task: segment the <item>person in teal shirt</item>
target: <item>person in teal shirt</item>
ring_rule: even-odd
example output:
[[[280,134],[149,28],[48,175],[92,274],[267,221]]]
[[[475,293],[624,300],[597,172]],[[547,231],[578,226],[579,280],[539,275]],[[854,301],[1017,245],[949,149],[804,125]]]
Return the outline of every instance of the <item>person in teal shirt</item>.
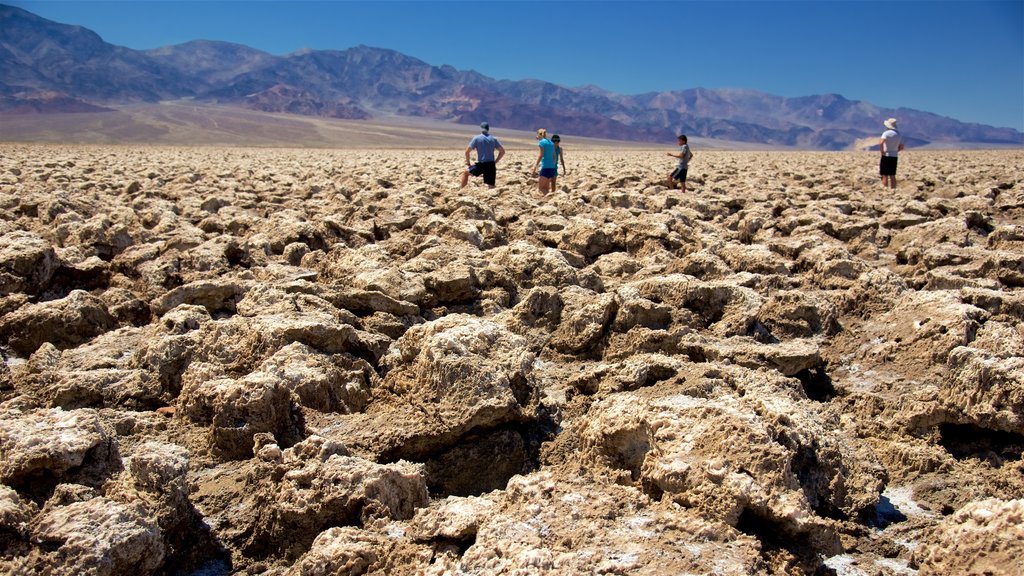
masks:
[[[554,143],[548,139],[546,129],[541,128],[537,130],[536,137],[538,141],[539,151],[532,173],[533,176],[538,176],[538,165],[540,169],[538,181],[538,188],[541,193],[549,193],[552,179],[557,176],[557,167],[555,159],[555,151]]]

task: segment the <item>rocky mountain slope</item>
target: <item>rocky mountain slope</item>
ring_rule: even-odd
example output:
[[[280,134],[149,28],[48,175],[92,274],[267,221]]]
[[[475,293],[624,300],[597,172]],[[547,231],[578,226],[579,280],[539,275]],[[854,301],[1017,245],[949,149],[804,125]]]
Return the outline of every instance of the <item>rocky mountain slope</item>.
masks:
[[[1024,550],[1024,152],[915,152],[902,162],[899,190],[879,190],[870,153],[699,152],[690,168],[690,193],[663,188],[672,159],[647,152],[575,151],[555,193],[541,196],[527,173],[533,154],[513,150],[500,165],[498,188],[456,187],[458,164],[448,152],[3,145],[0,156],[0,572],[7,574],[268,574],[564,575],[568,574],[891,575],[1013,574]]]
[[[882,118],[899,116],[914,146],[934,141],[1024,145],[1024,134],[1016,130],[964,123],[921,111],[883,108],[832,94],[788,99],[753,91],[696,89],[636,95],[619,95],[591,87],[569,88],[538,80],[498,81],[472,71],[432,65],[394,51],[361,46],[342,51],[322,50],[275,56],[247,47],[220,42],[197,41],[144,52],[110,45],[88,29],[51,22],[16,8],[0,5],[0,98],[0,113],[32,111],[18,100],[38,91],[54,91],[97,105],[185,98],[249,107],[258,110],[343,118],[368,118],[380,115],[420,116],[468,124],[485,120],[503,128],[530,130],[542,125],[570,135],[670,143],[679,130],[699,137],[823,149],[853,148],[858,139],[878,136]]]

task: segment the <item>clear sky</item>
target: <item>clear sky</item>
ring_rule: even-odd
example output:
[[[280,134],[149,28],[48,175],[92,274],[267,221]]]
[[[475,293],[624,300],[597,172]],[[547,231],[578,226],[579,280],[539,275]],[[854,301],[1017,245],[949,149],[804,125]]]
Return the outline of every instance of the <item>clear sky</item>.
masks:
[[[303,48],[343,50],[360,44],[393,49],[436,66],[446,64],[500,79],[540,79],[567,86],[591,85],[626,94],[694,88],[747,88],[787,97],[832,93],[886,107],[918,109],[966,121],[1024,130],[1024,0],[995,1],[973,0],[758,0],[594,1],[590,0],[364,1],[188,1],[0,0],[61,23],[81,25],[98,33],[107,42],[140,50],[200,39],[241,43],[279,56]]]

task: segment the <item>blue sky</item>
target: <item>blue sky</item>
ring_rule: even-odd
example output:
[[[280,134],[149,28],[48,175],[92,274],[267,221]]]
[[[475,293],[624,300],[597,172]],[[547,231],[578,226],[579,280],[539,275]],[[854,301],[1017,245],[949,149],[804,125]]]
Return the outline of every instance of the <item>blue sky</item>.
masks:
[[[362,44],[393,49],[435,65],[447,64],[502,79],[536,78],[568,86],[590,84],[625,94],[693,88],[747,88],[787,97],[832,93],[886,107],[910,107],[966,121],[1024,130],[1024,0],[1001,1],[907,0],[590,1],[586,0],[370,1],[186,1],[0,0],[58,22],[85,26],[108,42],[140,50],[201,39],[235,42],[280,55],[304,48],[341,50]]]

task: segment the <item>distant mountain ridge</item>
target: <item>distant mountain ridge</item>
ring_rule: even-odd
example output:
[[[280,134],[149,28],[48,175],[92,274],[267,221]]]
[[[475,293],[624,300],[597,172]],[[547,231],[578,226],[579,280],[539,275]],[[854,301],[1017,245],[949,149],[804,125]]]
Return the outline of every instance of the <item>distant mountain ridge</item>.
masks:
[[[922,111],[884,108],[832,94],[786,98],[749,90],[711,90],[702,88],[624,96],[593,86],[570,88],[539,80],[496,80],[473,71],[461,71],[447,65],[435,66],[392,50],[359,46],[345,50],[305,50],[279,57],[243,45],[203,40],[142,51],[111,45],[86,28],[52,22],[15,7],[0,5],[0,114],[86,111],[110,105],[191,98],[201,101],[265,111],[335,118],[366,119],[389,115],[424,117],[465,124],[487,121],[498,127],[527,130],[542,126],[568,134],[636,141],[671,142],[678,131],[701,137],[819,149],[850,149],[857,140],[878,136],[882,119],[897,116],[913,144],[967,142],[1007,145],[1024,145],[1024,132],[964,122]]]

